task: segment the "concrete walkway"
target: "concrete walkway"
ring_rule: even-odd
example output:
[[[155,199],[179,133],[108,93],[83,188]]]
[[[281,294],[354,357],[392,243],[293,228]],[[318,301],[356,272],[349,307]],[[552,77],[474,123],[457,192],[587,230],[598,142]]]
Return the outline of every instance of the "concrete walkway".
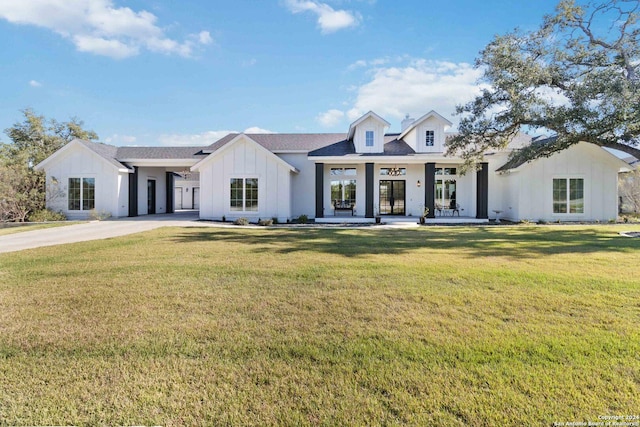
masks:
[[[146,215],[137,217],[113,219],[102,221],[95,221],[78,224],[21,232],[0,236],[0,253],[12,252],[40,247],[117,237],[155,229],[167,226],[196,227],[235,227],[230,223],[222,224],[218,222],[198,221],[198,211],[181,211],[173,214],[166,214]],[[395,228],[408,228],[419,227],[415,219],[402,217],[389,219],[382,225],[375,226],[376,229]],[[333,226],[339,228],[346,224],[316,224],[308,226],[314,227]]]
[[[21,232],[0,236],[0,253],[11,252],[38,247],[103,239],[127,235],[167,226],[201,226],[214,225],[206,222],[198,222],[198,212],[182,212],[173,214],[161,214],[128,218],[124,218],[102,221],[95,221],[79,224]]]

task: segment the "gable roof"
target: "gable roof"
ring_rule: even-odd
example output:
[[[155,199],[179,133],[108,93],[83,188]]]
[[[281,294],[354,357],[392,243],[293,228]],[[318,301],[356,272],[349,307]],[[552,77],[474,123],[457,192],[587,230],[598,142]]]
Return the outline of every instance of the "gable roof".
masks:
[[[256,135],[248,135],[241,133],[239,134],[231,134],[226,136],[211,146],[215,146],[219,142],[225,140],[223,144],[219,145],[216,149],[191,167],[191,171],[198,171],[202,166],[231,148],[235,144],[242,140],[246,140],[255,145],[269,156],[273,158],[277,162],[294,172],[298,172],[300,171],[281,158],[274,154],[275,153],[256,141],[252,137]]]
[[[516,156],[511,158],[502,166],[496,169],[496,172],[502,172],[519,168],[523,165],[531,162],[537,160],[537,158],[532,160],[526,155],[522,155],[518,156],[516,153]],[[557,139],[557,136],[553,136],[542,139],[538,139],[534,138],[530,145],[523,148],[527,151],[535,151],[537,149],[543,148],[545,145],[554,143]],[[620,165],[620,170],[622,171],[628,163],[601,147],[600,146],[602,152]],[[566,148],[569,149],[580,144],[589,144],[598,147],[597,145],[586,142],[581,142]]]
[[[196,147],[112,147],[117,149],[114,157],[122,161],[134,159],[194,159],[203,158],[207,155],[202,150],[207,147],[200,146]]]
[[[244,134],[249,138],[271,152],[307,152],[331,145],[339,141],[345,140],[345,133],[317,133],[315,134]],[[223,147],[239,135],[239,133],[231,133],[222,138],[204,149],[203,153],[212,153]]]
[[[117,151],[117,147],[106,144],[89,141],[76,138],[68,143],[50,156],[34,167],[38,170],[44,168],[44,166],[75,146],[81,146],[91,151],[114,167],[121,171],[130,171],[130,168],[117,160],[115,156]]]
[[[450,126],[452,126],[452,122],[447,119],[438,113],[434,110],[431,111],[417,119],[410,125],[400,134],[399,139],[403,139],[410,131],[414,129],[420,124],[429,118],[434,117],[446,123]]]
[[[386,127],[390,127],[390,123],[372,111],[370,111],[365,114],[355,121],[350,125],[347,137],[348,140],[352,140],[355,132],[356,127],[364,121],[369,118],[373,118],[377,121],[383,123]]]
[[[386,134],[384,137],[383,153],[356,153],[353,141],[349,140],[343,140],[322,148],[309,152],[309,157],[314,156],[321,157],[332,156],[337,157],[350,155],[371,156],[404,156],[417,154],[405,141],[404,141],[397,138],[399,134]]]

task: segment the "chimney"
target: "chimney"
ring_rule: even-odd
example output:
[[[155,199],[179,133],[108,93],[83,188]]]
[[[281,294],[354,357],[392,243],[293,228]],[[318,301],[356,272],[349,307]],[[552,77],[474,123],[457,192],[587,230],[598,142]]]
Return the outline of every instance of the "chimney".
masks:
[[[409,114],[408,113],[403,121],[402,119],[401,126],[401,132],[403,132],[414,123],[415,119],[411,118]]]

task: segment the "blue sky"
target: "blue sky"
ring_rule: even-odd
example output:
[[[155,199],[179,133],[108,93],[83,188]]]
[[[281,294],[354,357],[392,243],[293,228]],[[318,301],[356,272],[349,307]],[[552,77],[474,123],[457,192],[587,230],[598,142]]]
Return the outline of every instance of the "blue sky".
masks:
[[[96,131],[102,141],[117,145],[201,145],[211,143],[229,131],[312,132],[346,132],[351,121],[371,109],[392,123],[391,131],[397,131],[405,113],[417,117],[433,109],[451,120],[455,105],[471,99],[478,89],[479,72],[472,65],[480,50],[495,36],[516,28],[535,30],[545,14],[552,13],[557,0],[452,0],[448,2],[400,0],[182,0],[0,0],[0,130],[22,119],[20,109],[32,108],[41,115],[63,121],[75,116],[85,121],[85,127]],[[4,133],[0,140],[9,142]]]

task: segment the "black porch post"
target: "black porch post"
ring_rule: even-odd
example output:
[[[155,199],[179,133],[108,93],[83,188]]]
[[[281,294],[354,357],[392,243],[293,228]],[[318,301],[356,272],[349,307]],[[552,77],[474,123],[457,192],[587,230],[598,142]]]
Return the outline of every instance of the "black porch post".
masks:
[[[425,163],[425,172],[424,181],[425,185],[424,202],[424,206],[429,209],[429,214],[428,212],[427,218],[435,218],[435,163]]]
[[[316,168],[315,187],[316,200],[315,217],[318,218],[324,218],[324,209],[323,205],[324,199],[324,163],[315,163]]]
[[[374,218],[374,163],[366,163],[365,166],[365,218]]]
[[[134,172],[129,174],[129,217],[134,217],[138,216],[138,167],[134,167]]]
[[[173,172],[166,172],[166,213],[174,213],[174,176]]]
[[[481,168],[477,172],[477,213],[476,218],[481,219],[488,219],[488,163],[485,162],[480,164]]]

